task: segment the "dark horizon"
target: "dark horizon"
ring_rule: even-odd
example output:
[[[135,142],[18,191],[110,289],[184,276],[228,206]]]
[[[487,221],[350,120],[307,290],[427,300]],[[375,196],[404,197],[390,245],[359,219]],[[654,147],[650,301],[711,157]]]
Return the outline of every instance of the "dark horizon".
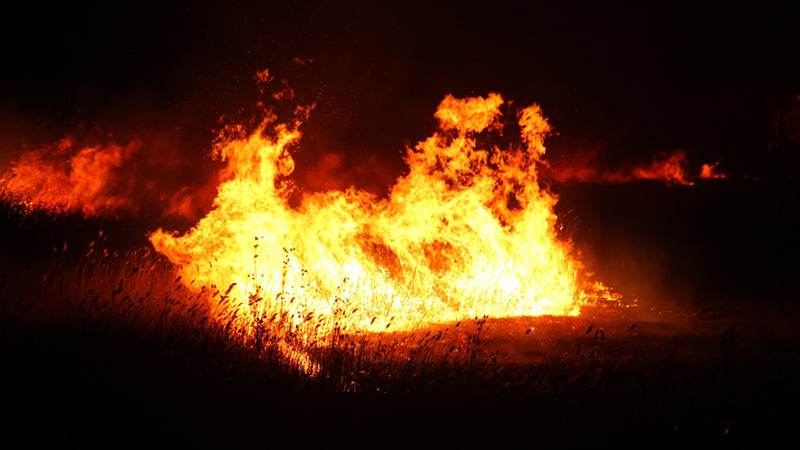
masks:
[[[0,85],[0,378],[10,418],[0,428],[6,439],[114,447],[120,444],[330,448],[367,446],[525,448],[535,445],[597,447],[607,443],[740,445],[791,439],[800,391],[800,313],[796,292],[800,192],[794,171],[800,159],[800,48],[794,11],[762,3],[744,6],[560,6],[499,3],[477,9],[459,4],[337,5],[228,2],[91,4],[27,5],[3,13]],[[260,112],[256,73],[266,68],[298,93],[288,106],[316,104],[298,145],[287,150],[297,163],[290,182],[264,174],[286,174],[286,152],[276,161],[242,144],[241,160],[262,164],[226,186],[251,188],[218,191],[222,163],[209,158],[214,137],[223,124],[251,120]],[[445,95],[482,96],[498,91],[514,109],[536,102],[555,129],[542,162],[538,140],[519,153],[514,117],[475,138],[487,153],[471,152],[472,129],[436,131],[435,109]],[[659,154],[682,155],[692,167],[687,179],[611,171],[620,182],[560,182],[549,174],[594,155],[592,170],[640,168]],[[326,192],[296,206],[294,194],[353,186],[380,194],[404,171],[403,150],[435,132],[437,149],[414,167],[413,187],[445,186],[398,198]],[[520,287],[529,288],[519,306],[549,306],[546,287],[554,281],[571,311],[507,307]],[[212,222],[182,248],[148,240],[157,228],[190,234]],[[699,164],[718,162],[723,177],[699,177]],[[409,214],[382,214],[380,227],[368,221],[387,204]],[[408,330],[391,328],[396,316],[407,313]],[[447,160],[475,156],[457,170],[449,170]],[[539,115],[526,131],[545,129]],[[201,221],[219,197],[211,221]],[[468,202],[458,195],[479,188]]]
[[[318,104],[305,128],[303,151],[298,154],[299,167],[311,165],[325,152],[343,154],[345,167],[373,155],[393,174],[402,170],[402,147],[423,137],[433,128],[432,110],[445,94],[468,96],[497,91],[516,104],[539,103],[559,133],[549,141],[552,156],[593,151],[607,164],[645,160],[660,152],[687,150],[694,161],[721,161],[725,169],[742,174],[753,173],[767,150],[771,120],[800,94],[800,41],[794,35],[795,13],[771,5],[719,8],[709,6],[611,7],[554,7],[545,5],[499,4],[485,9],[454,4],[430,6],[307,5],[150,4],[106,5],[89,3],[76,6],[21,7],[5,14],[10,23],[2,28],[5,66],[0,91],[2,161],[24,144],[51,139],[82,129],[97,129],[119,136],[153,130],[175,134],[184,154],[202,163],[220,118],[251,111],[258,97],[253,74],[264,67],[291,83],[301,101]],[[314,62],[300,67],[292,63],[294,57]]]

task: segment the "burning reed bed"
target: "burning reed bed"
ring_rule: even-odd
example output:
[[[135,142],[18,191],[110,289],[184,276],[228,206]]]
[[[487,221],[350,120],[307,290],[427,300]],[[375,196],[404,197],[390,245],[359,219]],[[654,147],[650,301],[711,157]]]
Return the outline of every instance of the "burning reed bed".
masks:
[[[317,333],[320,317],[289,318],[278,314],[260,315],[246,312],[229,302],[230,287],[187,287],[164,258],[147,249],[114,251],[100,234],[82,251],[59,245],[46,257],[4,258],[0,286],[0,314],[6,385],[18,388],[11,403],[21,407],[17,422],[24,427],[38,420],[57,424],[56,429],[81,436],[90,429],[103,439],[128,432],[132,423],[148,431],[136,439],[173,439],[178,442],[260,443],[260,430],[270,433],[270,442],[293,443],[308,425],[321,433],[307,442],[322,442],[359,423],[362,435],[376,438],[409,426],[417,433],[447,434],[436,423],[448,428],[485,429],[480,437],[458,436],[456,442],[510,443],[532,438],[554,442],[576,422],[599,436],[618,437],[633,433],[659,433],[672,439],[700,436],[714,440],[744,435],[781,423],[780,408],[762,398],[763,392],[793,392],[786,374],[798,374],[797,355],[785,332],[745,323],[707,325],[632,320],[624,311],[585,310],[581,317],[492,319],[481,318],[405,332],[351,333],[333,326],[333,333]],[[340,298],[334,315],[347,313],[347,299]],[[760,407],[765,416],[756,418],[753,411]],[[88,416],[77,407],[94,410]]]
[[[569,318],[489,319],[485,317],[395,333],[388,325],[383,333],[352,333],[337,325],[349,309],[346,298],[336,298],[332,316],[324,318],[309,313],[298,319],[282,311],[266,314],[242,308],[230,300],[231,285],[223,289],[216,286],[187,287],[165,259],[146,248],[122,252],[105,247],[103,232],[81,252],[73,252],[66,244],[53,250],[52,256],[44,260],[8,261],[1,284],[3,332],[8,336],[68,333],[105,340],[132,339],[156,344],[167,355],[184,354],[189,347],[198,359],[226,359],[231,371],[251,371],[270,380],[274,374],[285,377],[297,390],[400,393],[462,389],[466,392],[504,393],[562,389],[578,380],[597,378],[587,375],[603,363],[607,331],[592,324],[584,336],[578,329],[590,323],[586,319]],[[518,370],[530,366],[549,366],[541,378]],[[552,379],[560,366],[569,367],[569,377]],[[512,347],[523,338],[529,340],[522,353]],[[332,332],[319,331],[325,321],[334,322]],[[279,293],[272,301],[292,302]],[[269,301],[253,294],[250,302]]]
[[[351,335],[335,327],[333,333],[316,332],[323,318],[307,316],[300,322],[290,320],[287,314],[273,314],[268,317],[245,311],[229,300],[231,285],[224,290],[215,286],[192,289],[183,284],[167,261],[145,248],[122,253],[105,247],[101,233],[85,250],[76,255],[66,244],[44,260],[4,261],[6,268],[0,286],[2,329],[5,337],[71,334],[102,340],[131,339],[157,344],[165,354],[176,355],[193,346],[194,352],[208,352],[208,359],[225,358],[233,371],[254,371],[261,375],[279,374],[292,380],[292,385],[298,389],[360,392],[364,390],[391,391],[394,380],[421,380],[432,366],[449,373],[474,373],[489,365],[494,356],[481,348],[480,335],[485,318],[447,328],[400,334],[391,333]],[[345,314],[346,299],[336,299],[342,304],[334,314]],[[279,294],[275,301],[285,301]]]
[[[215,287],[187,288],[165,260],[145,248],[122,253],[104,248],[102,235],[76,257],[65,246],[56,249],[47,261],[4,262],[8,269],[0,284],[2,328],[6,343],[21,339],[50,340],[58,347],[76,337],[75,350],[82,352],[105,351],[108,342],[120,341],[125,345],[147,344],[158,348],[159,356],[224,366],[225,378],[232,380],[243,375],[259,378],[266,384],[278,381],[296,391],[398,393],[449,390],[494,392],[514,385],[497,363],[497,353],[483,345],[482,335],[488,320],[483,318],[409,332],[395,332],[349,334],[334,326],[333,333],[315,333],[322,318],[307,317],[300,323],[291,322],[286,315],[274,314],[264,317],[237,309],[229,300],[230,287],[223,291]],[[346,314],[346,299],[337,299],[341,304],[335,314]]]

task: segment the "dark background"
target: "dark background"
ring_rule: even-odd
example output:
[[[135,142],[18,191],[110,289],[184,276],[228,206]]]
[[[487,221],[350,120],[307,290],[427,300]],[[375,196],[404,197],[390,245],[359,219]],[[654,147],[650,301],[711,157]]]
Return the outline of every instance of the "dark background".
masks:
[[[115,132],[154,128],[179,130],[189,152],[204,155],[219,118],[255,104],[254,72],[268,66],[279,77],[289,79],[304,101],[317,101],[317,109],[308,125],[301,160],[326,152],[345,153],[346,163],[375,153],[398,173],[403,168],[399,156],[404,143],[428,135],[433,127],[432,111],[445,94],[481,95],[494,90],[519,103],[540,102],[561,136],[551,142],[551,153],[598,149],[610,161],[644,159],[656,152],[685,148],[695,160],[722,160],[725,169],[748,173],[766,148],[769,117],[800,92],[800,67],[795,12],[763,2],[739,6],[683,5],[557,5],[497,2],[477,7],[454,2],[388,4],[263,2],[136,3],[80,3],[72,5],[36,5],[5,7],[1,34],[4,69],[0,75],[0,106],[3,114],[2,137],[13,144],[58,134],[80,122]],[[295,56],[315,61],[299,69],[290,63]]]
[[[459,2],[398,3],[386,6],[346,3],[193,2],[165,5],[158,2],[3,5],[0,20],[0,169],[25,146],[56,140],[69,133],[108,134],[122,142],[139,136],[164,136],[183,160],[180,183],[202,186],[214,169],[207,153],[222,116],[235,119],[251,116],[259,96],[253,74],[266,67],[292,83],[302,103],[317,102],[296,157],[298,179],[325,154],[343,155],[342,173],[365,165],[373,171],[353,181],[378,192],[403,171],[402,150],[434,130],[433,110],[444,95],[482,95],[494,90],[519,104],[539,102],[559,134],[548,141],[551,156],[597,151],[603,164],[646,161],[659,151],[686,150],[693,164],[718,160],[731,179],[685,187],[643,182],[623,185],[556,185],[559,219],[589,268],[628,300],[638,299],[642,312],[674,309],[725,334],[702,338],[689,331],[667,342],[629,338],[649,357],[644,364],[624,353],[598,369],[609,382],[598,387],[575,376],[576,367],[541,369],[573,382],[521,399],[482,395],[482,378],[439,394],[420,388],[415,396],[297,394],[292,382],[268,381],[246,364],[228,371],[225,362],[237,355],[180,329],[142,338],[123,324],[103,329],[38,326],[16,334],[13,314],[0,328],[5,406],[12,417],[1,434],[35,440],[143,443],[185,442],[301,446],[333,443],[422,447],[436,443],[489,447],[582,441],[595,446],[605,440],[632,445],[726,439],[744,436],[760,443],[792,433],[797,406],[797,318],[798,192],[796,184],[797,141],[768,146],[770,123],[800,95],[798,14],[762,1],[741,5],[554,5],[489,2],[478,8]],[[31,267],[46,266],[67,241],[66,260],[77,261],[102,228],[108,247],[126,249],[146,246],[146,233],[165,222],[129,217],[123,220],[23,214],[5,204],[0,209],[0,265],[6,286],[38,276]],[[0,291],[10,305],[34,284],[21,291]],[[563,335],[578,342],[586,339],[582,326]],[[740,357],[732,344],[740,341],[749,353]],[[312,64],[292,64],[293,58],[314,59]]]
[[[296,154],[298,182],[326,154],[342,155],[341,174],[348,182],[382,193],[403,170],[402,151],[434,130],[433,110],[444,95],[482,95],[495,90],[517,104],[540,103],[558,133],[548,141],[550,156],[565,157],[578,152],[595,151],[606,166],[647,161],[659,152],[685,149],[696,171],[701,162],[719,161],[730,179],[689,188],[642,183],[625,186],[551,186],[561,196],[559,215],[594,272],[629,297],[663,305],[673,302],[697,311],[741,301],[754,306],[795,304],[793,259],[797,248],[797,189],[793,173],[797,158],[797,143],[769,147],[769,128],[776,114],[790,108],[800,90],[800,41],[795,30],[798,16],[794,11],[766,3],[719,7],[707,5],[558,5],[495,2],[477,8],[460,3],[330,4],[278,2],[90,4],[6,6],[0,28],[3,66],[0,81],[0,163],[8,161],[25,145],[52,141],[76,130],[100,130],[122,141],[147,133],[168,135],[183,163],[180,183],[203,186],[215,168],[207,154],[220,121],[252,116],[259,96],[253,74],[267,66],[278,79],[288,79],[298,94],[297,102],[318,105],[304,128],[304,142]],[[14,236],[6,247],[30,251],[30,240],[46,250],[78,235],[91,239],[101,227],[121,246],[145,245],[144,233],[166,222],[89,221],[71,217],[54,228],[48,221],[25,220],[30,239],[21,237],[16,220],[4,221]],[[314,62],[296,65],[295,58]]]

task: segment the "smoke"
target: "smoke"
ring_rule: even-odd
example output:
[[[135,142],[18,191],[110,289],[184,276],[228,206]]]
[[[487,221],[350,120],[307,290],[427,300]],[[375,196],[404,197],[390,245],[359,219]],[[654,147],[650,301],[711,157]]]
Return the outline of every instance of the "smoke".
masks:
[[[357,187],[376,194],[383,192],[391,183],[396,176],[394,168],[389,165],[375,154],[367,156],[356,162],[349,162],[343,153],[325,153],[310,167],[298,170],[298,183],[304,190],[318,192],[334,190],[342,190],[352,187]]]

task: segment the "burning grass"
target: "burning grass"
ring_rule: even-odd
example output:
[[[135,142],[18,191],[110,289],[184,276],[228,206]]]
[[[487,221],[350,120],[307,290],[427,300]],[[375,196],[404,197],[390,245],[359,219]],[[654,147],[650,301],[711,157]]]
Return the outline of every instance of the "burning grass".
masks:
[[[119,252],[101,232],[84,250],[61,244],[46,256],[26,256],[25,247],[0,259],[0,315],[3,352],[8,362],[6,386],[21,386],[16,404],[28,406],[59,404],[65,418],[76,413],[70,407],[90,397],[97,412],[89,417],[121,432],[129,430],[104,413],[106,409],[134,420],[152,413],[151,427],[171,433],[176,422],[201,444],[212,434],[228,445],[233,436],[247,443],[265,443],[262,430],[270,430],[268,442],[293,443],[314,428],[324,439],[348,429],[348,436],[395,437],[407,430],[492,430],[476,441],[471,433],[455,432],[454,441],[496,445],[519,439],[541,444],[543,433],[563,438],[577,421],[586,430],[629,436],[632,429],[674,436],[697,433],[716,438],[753,430],[753,412],[771,408],[764,416],[774,420],[776,407],[757,398],[765,386],[776,395],[797,392],[791,381],[798,372],[796,330],[783,324],[717,321],[706,324],[680,314],[649,321],[618,305],[609,309],[566,295],[570,311],[581,315],[528,317],[539,311],[510,309],[494,317],[475,317],[468,308],[454,307],[460,319],[452,320],[449,304],[432,321],[399,323],[392,313],[368,314],[352,298],[338,272],[327,279],[323,308],[307,308],[297,296],[307,288],[305,266],[277,241],[254,248],[252,227],[242,226],[226,263],[239,278],[209,276],[200,285],[174,260],[145,248]],[[458,301],[461,297],[438,282],[460,247],[421,233],[423,245],[407,245],[422,262],[405,266],[430,269],[431,298]],[[354,233],[358,246],[343,246],[337,251],[360,256],[380,280],[404,268],[397,262],[403,246],[393,249],[368,234]],[[571,277],[578,265],[556,237],[552,198],[537,191],[531,201],[544,207],[534,230],[545,231],[543,244],[565,266],[541,266]],[[318,242],[296,233],[317,217],[280,204],[279,211],[287,217],[286,235],[303,241],[306,259],[313,261]],[[199,243],[213,246],[192,263],[200,271],[213,270],[220,236],[214,228]],[[518,243],[536,241],[509,235],[506,227],[496,229],[508,252],[525,260]],[[508,195],[499,205],[502,213],[515,217],[520,196]],[[252,272],[274,275],[266,292]],[[497,287],[496,277],[484,277],[490,292]],[[79,429],[88,425],[77,419],[65,422]],[[258,215],[257,223],[266,227],[274,222]],[[480,182],[456,193],[466,196]],[[443,142],[467,137],[442,135]],[[244,204],[240,212],[262,211]],[[220,216],[219,223],[228,227],[232,221]],[[290,270],[295,284],[284,283]],[[65,420],[59,412],[49,423]],[[477,174],[494,173],[486,166]],[[264,197],[253,195],[256,207]],[[491,298],[503,306],[503,297]]]
[[[291,319],[289,310],[262,317],[230,301],[231,285],[224,289],[214,286],[190,290],[163,257],[145,248],[121,253],[105,246],[103,233],[79,256],[66,245],[55,250],[50,261],[29,260],[6,272],[0,283],[3,329],[7,335],[66,330],[105,335],[129,335],[163,344],[186,338],[200,348],[210,345],[225,354],[236,355],[268,370],[293,376],[300,385],[334,391],[409,391],[440,382],[453,388],[452,374],[462,377],[456,385],[469,385],[472,378],[479,379],[481,385],[510,386],[518,383],[509,367],[570,366],[572,379],[582,378],[582,372],[614,360],[658,358],[647,352],[648,347],[676,336],[693,333],[696,338],[713,340],[721,330],[719,324],[699,328],[683,320],[658,322],[638,321],[617,305],[585,309],[582,317],[550,317],[502,319],[477,318],[453,323],[427,326],[413,331],[393,331],[389,325],[380,333],[348,333],[334,325],[334,333],[320,332],[319,321],[310,313],[301,321]],[[338,298],[333,324],[349,310],[346,298]],[[563,388],[571,383],[562,379],[553,381]],[[421,386],[408,386],[411,380],[421,380]],[[438,380],[436,374],[450,374]],[[530,373],[523,376],[531,383]],[[279,296],[279,301],[292,301]]]
[[[166,260],[148,249],[139,249],[122,253],[105,247],[102,233],[79,257],[65,245],[53,252],[52,259],[44,262],[31,260],[18,267],[19,272],[7,272],[1,283],[3,329],[7,334],[45,332],[64,330],[104,335],[129,335],[164,344],[187,338],[200,348],[209,345],[224,354],[233,355],[267,369],[296,377],[298,385],[335,391],[404,391],[418,389],[405,384],[418,379],[424,387],[441,381],[446,386],[466,385],[473,375],[484,382],[497,376],[496,385],[513,384],[510,380],[501,381],[498,358],[514,364],[514,358],[486,345],[487,339],[493,342],[542,335],[541,328],[574,330],[584,325],[586,320],[553,318],[491,321],[484,317],[443,325],[428,326],[414,331],[395,332],[388,327],[379,333],[348,333],[334,325],[332,333],[320,331],[319,320],[310,313],[300,321],[290,319],[288,310],[267,316],[257,315],[230,301],[231,285],[224,290],[214,286],[189,290]],[[546,355],[543,347],[537,350],[542,356],[537,364],[568,356],[570,350],[553,347],[554,355]],[[346,298],[337,298],[333,322],[349,312]],[[605,340],[605,331],[598,329],[592,336],[597,343]],[[574,355],[579,359],[587,357],[578,350]],[[596,348],[590,352],[593,359],[598,353]],[[291,302],[288,298],[278,297],[278,301]],[[453,385],[453,376],[462,377]],[[434,373],[450,375],[437,378]]]
[[[231,288],[203,287],[195,291],[188,289],[166,260],[148,249],[140,249],[122,253],[104,248],[102,233],[79,258],[65,246],[55,250],[50,261],[28,261],[18,267],[19,273],[7,271],[0,284],[3,329],[6,336],[42,333],[86,333],[103,338],[125,336],[152,342],[165,347],[190,345],[203,352],[231,360],[231,369],[272,373],[291,377],[296,388],[357,392],[405,391],[431,387],[432,382],[450,384],[453,376],[460,377],[460,386],[474,374],[486,382],[498,355],[482,346],[482,333],[488,321],[484,318],[402,333],[387,332],[348,334],[335,326],[332,333],[319,331],[319,322],[309,314],[301,323],[290,319],[288,311],[267,317],[254,315],[228,300]],[[347,300],[339,297],[334,319],[347,313]],[[411,387],[406,383],[421,379],[421,386]],[[445,377],[435,377],[432,373],[449,374]]]
[[[11,368],[4,373],[19,387],[31,382],[37,388],[23,391],[27,402],[62,406],[89,400],[72,398],[74,389],[99,403],[98,409],[109,408],[126,417],[143,408],[155,428],[175,433],[176,422],[200,442],[210,435],[225,443],[261,441],[248,430],[271,429],[271,442],[292,443],[305,426],[322,427],[329,438],[347,427],[348,420],[362,421],[370,427],[363,435],[376,438],[404,427],[426,428],[425,423],[447,423],[449,427],[481,427],[492,431],[475,442],[507,442],[549,435],[575,421],[604,434],[629,433],[630,428],[679,436],[699,434],[713,439],[751,431],[755,387],[770,383],[770,389],[786,389],[784,373],[797,373],[796,352],[786,346],[785,331],[776,331],[773,339],[762,336],[763,328],[722,323],[698,325],[697,321],[641,321],[622,308],[586,310],[581,316],[466,320],[408,332],[326,333],[315,340],[307,339],[315,325],[314,318],[298,323],[275,316],[236,320],[238,310],[228,298],[229,287],[189,290],[164,258],[146,249],[118,252],[108,247],[102,235],[84,251],[59,246],[48,258],[6,261],[0,285],[3,349]],[[126,427],[104,418],[110,431]],[[701,419],[690,414],[694,408],[703,408]],[[345,392],[356,397],[331,397]],[[341,298],[341,315],[348,310]]]

